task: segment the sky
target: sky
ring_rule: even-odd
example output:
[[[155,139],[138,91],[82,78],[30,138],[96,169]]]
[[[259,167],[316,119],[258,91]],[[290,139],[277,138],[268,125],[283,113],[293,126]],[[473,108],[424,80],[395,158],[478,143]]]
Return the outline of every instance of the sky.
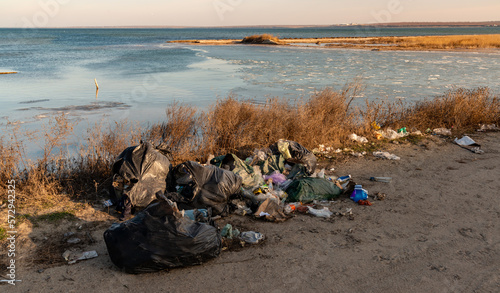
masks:
[[[494,0],[336,0],[139,0],[0,0],[0,27],[61,27],[84,26],[235,26],[258,25],[325,25],[355,23],[461,21],[500,21],[500,0]]]

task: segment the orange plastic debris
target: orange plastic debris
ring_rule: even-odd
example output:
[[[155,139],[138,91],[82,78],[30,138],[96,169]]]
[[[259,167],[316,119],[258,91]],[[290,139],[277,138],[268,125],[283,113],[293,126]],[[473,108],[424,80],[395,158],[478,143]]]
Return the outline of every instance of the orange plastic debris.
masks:
[[[372,206],[372,203],[370,201],[366,200],[360,200],[359,199],[358,204],[363,205]]]

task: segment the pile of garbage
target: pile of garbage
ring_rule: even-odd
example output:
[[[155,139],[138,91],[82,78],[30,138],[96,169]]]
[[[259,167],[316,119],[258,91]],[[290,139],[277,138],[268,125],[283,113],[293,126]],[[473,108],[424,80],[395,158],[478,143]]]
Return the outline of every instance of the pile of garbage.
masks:
[[[303,212],[328,219],[333,213],[327,207],[317,208],[313,203],[333,200],[346,193],[358,204],[367,204],[367,191],[352,181],[350,176],[336,177],[325,177],[325,169],[317,170],[317,159],[313,153],[297,142],[282,139],[266,148],[255,150],[252,156],[243,160],[232,154],[215,157],[204,165],[190,160],[173,167],[168,158],[147,142],[128,148],[118,157],[113,166],[113,191],[117,198],[112,203],[121,214],[120,220],[125,220],[136,214],[132,219],[114,224],[103,234],[112,263],[130,273],[142,273],[200,264],[219,255],[224,239],[237,239],[243,243],[259,244],[265,235],[254,231],[240,231],[227,224],[221,231],[215,226],[214,219],[234,213],[270,221],[279,222],[289,219],[294,212]]]

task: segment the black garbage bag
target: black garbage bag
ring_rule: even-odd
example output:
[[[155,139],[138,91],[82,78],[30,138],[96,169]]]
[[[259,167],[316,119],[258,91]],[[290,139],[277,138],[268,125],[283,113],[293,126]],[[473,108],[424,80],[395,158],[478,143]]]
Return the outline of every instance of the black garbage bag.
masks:
[[[228,201],[232,195],[239,194],[242,184],[242,178],[231,171],[219,168],[213,165],[204,166],[196,162],[188,161],[175,167],[172,171],[173,182],[169,182],[168,191],[177,191],[177,196],[171,198],[177,202],[187,204],[194,208],[206,208],[211,207],[214,215],[226,215],[228,212]]]
[[[313,174],[316,168],[317,160],[316,156],[310,151],[300,144],[294,141],[280,139],[278,142],[270,146],[271,151],[275,154],[281,154],[287,162],[303,164],[306,168],[306,172],[310,175]]]
[[[140,145],[127,148],[120,154],[114,163],[112,168],[113,174],[113,185],[116,196],[120,197],[117,207],[124,210],[130,210],[130,206],[135,207],[147,207],[155,198],[156,191],[165,191],[166,187],[166,181],[171,165],[169,159],[158,151],[149,143],[142,141]]]
[[[215,227],[206,223],[196,222],[182,215],[177,208],[176,204],[167,199],[159,193],[159,201],[151,204],[132,219],[121,223],[114,223],[109,229],[104,232],[104,238],[109,255],[113,263],[120,268],[124,268],[126,272],[135,274],[152,272],[179,267],[197,265],[217,257],[221,250],[221,237]]]

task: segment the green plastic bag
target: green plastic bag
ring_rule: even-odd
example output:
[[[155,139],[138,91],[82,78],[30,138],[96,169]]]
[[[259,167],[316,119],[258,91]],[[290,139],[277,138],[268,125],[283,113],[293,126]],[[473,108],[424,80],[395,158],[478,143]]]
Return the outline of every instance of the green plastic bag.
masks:
[[[278,171],[283,174],[284,169],[285,161],[284,157],[281,155],[269,155],[265,161],[262,161],[258,163],[261,169],[263,175],[268,175],[274,172],[274,171]]]
[[[211,164],[216,166],[220,168],[226,169],[231,171],[242,178],[242,186],[245,188],[249,188],[257,186],[264,183],[264,181],[260,173],[256,172],[253,167],[247,164],[242,160],[233,154],[226,154],[228,155],[216,157],[210,161]]]
[[[288,195],[287,202],[297,202],[308,203],[314,200],[331,200],[340,196],[342,191],[339,187],[332,182],[322,178],[313,178],[309,177],[295,180],[290,184],[286,190]]]

